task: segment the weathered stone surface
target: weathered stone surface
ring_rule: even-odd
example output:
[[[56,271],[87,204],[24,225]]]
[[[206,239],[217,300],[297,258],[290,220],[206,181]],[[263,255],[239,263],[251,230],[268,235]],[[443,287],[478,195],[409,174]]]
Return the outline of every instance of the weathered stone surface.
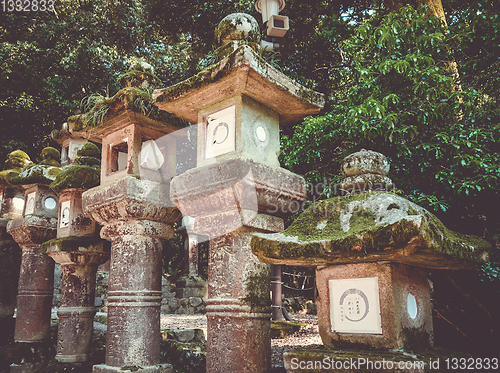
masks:
[[[252,250],[261,260],[267,263],[312,266],[327,264],[336,264],[387,261],[431,268],[468,268],[487,261],[490,244],[478,237],[461,235],[448,229],[431,213],[419,206],[394,194],[382,192],[374,192],[360,195],[334,198],[316,203],[299,216],[291,226],[281,233],[271,234],[255,234],[252,243]]]
[[[306,190],[305,182],[303,178],[284,169],[266,166],[244,158],[236,158],[189,170],[173,179],[171,185],[171,198],[183,213],[196,218],[193,230],[197,233],[206,234],[199,229],[203,216],[218,214],[223,219],[224,212],[233,213],[240,215],[240,210],[247,210],[275,216],[287,216],[296,211],[296,206],[305,200]],[[254,212],[250,220],[257,217]]]
[[[91,216],[93,220],[102,225],[106,225],[109,222],[130,219],[141,219],[153,221],[159,221],[167,223],[173,223],[181,219],[181,214],[170,201],[169,194],[169,189],[162,184],[147,180],[139,180],[132,176],[125,176],[114,183],[93,188],[87,191],[82,194],[84,212]]]
[[[307,115],[317,113],[324,105],[324,95],[306,88],[292,80],[264,61],[247,45],[242,45],[231,54],[219,62],[187,80],[167,88],[154,91],[153,96],[158,107],[192,123],[196,123],[198,119],[198,111],[238,94],[244,94],[265,105],[280,114],[280,125],[288,124],[301,119]]]
[[[7,225],[7,231],[21,247],[31,245],[39,245],[53,238],[56,234],[56,229],[57,219],[53,218],[49,218],[33,215],[28,215],[18,219],[9,221]]]
[[[78,251],[65,251],[59,243],[65,239],[50,240],[45,250],[49,256],[62,266],[61,305],[58,310],[59,321],[57,351],[56,359],[61,362],[83,362],[87,361],[91,345],[93,330],[93,320],[96,310],[94,303],[97,266],[109,260],[109,247],[105,251],[105,244],[101,241],[87,247],[88,239],[81,239],[82,242],[78,245]]]
[[[354,176],[364,174],[377,174],[385,176],[389,173],[390,165],[388,159],[383,154],[369,150],[362,149],[361,151],[351,154],[345,158],[342,163],[342,170],[346,176]]]
[[[260,43],[260,28],[255,18],[245,13],[232,13],[225,17],[218,25],[215,31],[215,39],[217,46],[221,46],[232,41],[239,40],[244,40],[251,43]]]
[[[17,310],[15,334],[15,340],[21,342],[36,342],[50,338],[50,314],[53,296],[54,264],[53,260],[40,252],[41,243],[54,237],[56,233],[56,225],[57,219],[46,218],[33,215],[27,215],[22,218],[10,221],[7,225],[7,231],[19,245],[22,250],[22,256],[17,299]]]
[[[160,238],[171,238],[173,234],[173,229],[165,224],[163,228],[159,222],[130,219],[126,221],[113,221],[106,224],[101,233],[112,241],[111,254],[111,264],[109,276],[109,288],[107,301],[108,317],[108,327],[106,347],[106,365],[94,366],[94,372],[114,372],[124,366],[138,366],[146,372],[170,372],[170,365],[158,365],[160,358],[160,316],[161,294],[161,252],[162,246]]]
[[[128,372],[139,373],[174,373],[172,365],[168,364],[159,364],[152,366],[142,367],[138,365],[125,365],[121,367],[111,367],[107,365],[94,365],[92,373],[124,373]]]
[[[359,263],[353,264],[318,267],[316,271],[316,285],[318,289],[317,305],[318,311],[318,327],[323,344],[336,348],[395,349],[409,351],[420,351],[432,348],[433,340],[432,311],[429,284],[427,280],[427,274],[423,269],[394,263]],[[332,331],[330,289],[328,280],[343,279],[364,278],[377,277],[379,293],[382,334],[350,333]],[[408,312],[407,303],[408,293],[415,297],[416,303],[416,315],[413,319]]]

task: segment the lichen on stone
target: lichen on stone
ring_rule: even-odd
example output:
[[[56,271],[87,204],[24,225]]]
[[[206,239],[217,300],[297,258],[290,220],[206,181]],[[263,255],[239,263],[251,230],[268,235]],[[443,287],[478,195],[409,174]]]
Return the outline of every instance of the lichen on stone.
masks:
[[[269,296],[270,288],[270,272],[268,268],[261,265],[259,266],[255,265],[253,273],[248,276],[244,282],[245,296],[240,298],[243,303],[249,305],[253,311],[264,310],[271,306],[271,300]]]
[[[272,263],[291,264],[290,259],[296,264],[331,263],[349,263],[385,260],[428,267],[459,267],[487,261],[491,245],[486,241],[474,236],[466,236],[448,229],[431,213],[419,206],[395,194],[383,192],[373,192],[345,197],[338,197],[316,203],[303,212],[286,231],[275,234],[255,234],[251,241],[252,251],[262,260],[270,259]]]

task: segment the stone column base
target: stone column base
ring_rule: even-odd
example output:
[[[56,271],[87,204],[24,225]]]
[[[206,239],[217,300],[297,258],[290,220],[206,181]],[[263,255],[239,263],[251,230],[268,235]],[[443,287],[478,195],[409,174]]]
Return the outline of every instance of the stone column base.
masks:
[[[128,372],[141,373],[173,373],[174,371],[172,365],[168,364],[160,364],[152,366],[140,367],[132,366],[114,367],[102,364],[103,365],[97,365],[93,366],[92,373],[117,373],[115,372],[124,373]]]

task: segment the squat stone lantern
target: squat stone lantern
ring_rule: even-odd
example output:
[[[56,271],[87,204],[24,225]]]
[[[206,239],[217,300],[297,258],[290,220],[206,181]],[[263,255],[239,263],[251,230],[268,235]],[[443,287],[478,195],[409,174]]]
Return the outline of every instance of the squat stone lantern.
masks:
[[[23,217],[9,221],[7,225],[7,231],[19,245],[22,250],[22,258],[17,297],[17,310],[15,332],[15,342],[40,342],[50,337],[50,316],[53,296],[54,266],[54,261],[40,252],[41,244],[56,236],[57,220],[57,195],[49,189],[49,185],[55,178],[60,171],[59,164],[60,152],[53,148],[44,148],[41,154],[42,162],[37,165],[28,165],[17,175],[10,177],[10,183],[22,186],[25,190]]]
[[[426,269],[454,269],[471,268],[488,260],[489,243],[475,236],[465,236],[449,230],[431,213],[419,206],[397,195],[384,190],[392,187],[392,182],[386,175],[388,160],[380,153],[362,150],[344,159],[343,170],[348,176],[341,184],[355,193],[318,202],[307,209],[285,231],[275,234],[255,234],[251,243],[253,253],[266,263],[316,267],[317,302],[319,331],[324,344],[335,349],[354,349],[357,357],[366,357],[361,350],[424,351],[433,348],[433,332],[431,298]],[[292,361],[306,361],[311,358],[307,351],[300,352],[292,351],[284,354],[285,366],[288,372],[299,372]],[[344,359],[341,352],[324,350],[313,357],[317,360],[325,358]]]
[[[250,240],[254,232],[277,232],[283,229],[283,217],[290,214],[293,205],[305,200],[305,183],[303,178],[279,167],[279,127],[301,119],[320,110],[324,102],[323,96],[296,83],[263,61],[256,53],[260,39],[259,27],[254,17],[238,13],[229,15],[221,21],[215,33],[220,51],[220,62],[179,84],[154,92],[158,107],[198,125],[198,148],[197,167],[174,178],[171,183],[171,197],[183,214],[195,218],[192,232],[209,237],[208,291],[207,310],[207,372],[245,372],[266,373],[270,371],[270,329],[269,266],[259,262],[250,250]]]
[[[92,136],[102,142],[101,184],[82,193],[83,210],[97,223],[103,226],[100,233],[101,237],[111,241],[111,256],[108,289],[108,314],[105,364],[93,366],[93,373],[118,372],[124,366],[140,366],[144,371],[162,373],[171,371],[170,364],[160,364],[160,325],[162,246],[161,240],[172,238],[174,234],[172,225],[181,218],[180,213],[169,200],[169,182],[175,171],[175,143],[158,140],[166,134],[182,127],[178,122],[164,121],[158,116],[146,117],[132,104],[142,99],[146,105],[150,104],[148,94],[140,89],[146,80],[153,76],[149,65],[142,64],[132,68],[121,81],[125,86],[114,96],[109,113],[99,125],[91,128]],[[131,86],[136,83],[140,86]]]
[[[56,359],[60,362],[71,363],[78,363],[87,361],[92,339],[93,329],[93,321],[96,310],[94,303],[97,266],[109,260],[109,246],[96,235],[95,223],[82,212],[82,193],[87,189],[98,185],[100,173],[99,164],[100,152],[96,145],[86,142],[78,151],[73,165],[65,167],[50,186],[59,196],[59,214],[57,228],[57,237],[42,244],[41,251],[49,256],[57,263],[61,264],[62,272],[61,299],[61,305],[58,310],[59,323]]]
[[[0,328],[3,332],[0,338],[0,343],[12,338],[14,330],[14,321],[13,316],[16,304],[17,287],[21,260],[21,251],[18,245],[6,231],[7,224],[10,220],[20,218],[24,207],[24,194],[21,188],[15,187],[9,183],[10,177],[17,175],[25,165],[31,162],[27,154],[19,150],[9,153],[9,158],[5,163],[6,170],[0,172],[0,279]]]
[[[62,147],[61,156],[61,166],[63,167],[68,166],[74,164],[78,151],[88,140],[85,132],[75,132],[70,130],[68,123],[64,123],[61,130],[54,130],[51,134],[52,139]]]

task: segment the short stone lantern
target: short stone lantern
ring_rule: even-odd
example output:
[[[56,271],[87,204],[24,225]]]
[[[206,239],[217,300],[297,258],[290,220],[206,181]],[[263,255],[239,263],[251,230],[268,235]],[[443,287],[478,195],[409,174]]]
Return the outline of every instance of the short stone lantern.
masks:
[[[78,133],[73,131],[69,129],[69,125],[66,121],[63,125],[61,129],[52,131],[51,138],[62,147],[61,156],[61,166],[63,167],[74,164],[78,151],[88,140],[85,132]]]
[[[50,184],[51,189],[59,195],[59,214],[57,228],[57,237],[42,244],[41,251],[49,256],[57,263],[61,264],[62,272],[61,297],[61,304],[58,310],[59,322],[56,361],[67,363],[78,363],[87,361],[91,345],[93,330],[93,321],[96,310],[94,303],[97,267],[110,259],[108,242],[100,239],[96,230],[95,222],[85,215],[82,208],[82,194],[85,190],[99,185],[100,173],[100,152],[97,146],[87,141],[78,149],[74,164],[63,168],[54,181]]]
[[[269,266],[259,262],[250,250],[249,243],[254,232],[277,232],[284,228],[282,217],[291,214],[291,206],[305,200],[305,183],[303,178],[279,167],[279,127],[301,119],[309,114],[317,113],[324,104],[323,96],[296,83],[263,61],[254,50],[259,48],[260,34],[257,21],[247,14],[237,13],[225,17],[216,28],[215,37],[220,56],[219,62],[187,80],[165,89],[155,91],[156,106],[198,125],[197,167],[175,177],[171,183],[171,197],[183,214],[195,218],[192,232],[209,237],[207,321],[207,373],[246,372],[265,373],[270,371],[270,329]]]
[[[14,321],[13,316],[16,304],[17,287],[21,260],[21,251],[18,245],[6,231],[7,224],[10,220],[20,218],[24,207],[24,194],[21,188],[15,187],[8,182],[9,178],[16,175],[21,171],[23,167],[31,162],[27,154],[19,150],[10,153],[8,159],[5,163],[6,170],[0,172],[0,279],[0,328],[3,332],[0,336],[0,343],[12,338],[14,330]]]
[[[19,173],[9,178],[10,184],[22,186],[25,190],[23,214],[21,218],[9,221],[7,225],[7,231],[19,245],[22,250],[22,258],[17,297],[17,310],[15,332],[15,342],[42,342],[50,337],[50,319],[53,294],[54,272],[54,261],[39,251],[42,243],[56,236],[58,196],[48,186],[55,178],[60,171],[60,165],[58,161],[60,157],[59,151],[50,147],[42,150],[41,154],[42,162],[36,165],[27,165]]]
[[[315,359],[332,358],[341,360],[348,356],[364,357],[362,350],[411,351],[425,351],[433,348],[433,329],[430,291],[426,269],[453,269],[472,268],[488,260],[489,243],[475,236],[465,236],[449,230],[431,213],[419,206],[397,195],[383,190],[392,188],[392,183],[386,175],[388,161],[382,154],[363,150],[344,159],[343,170],[348,176],[342,183],[346,189],[364,191],[315,203],[304,212],[285,231],[275,234],[255,234],[251,244],[253,253],[266,263],[316,267],[317,302],[319,331],[324,344],[334,349],[355,349],[354,355],[328,350],[316,351]],[[308,371],[294,369],[292,361],[306,361],[312,356],[305,350],[284,353],[285,368],[290,372]]]
[[[151,106],[150,95],[142,89],[155,79],[150,65],[144,63],[133,66],[121,80],[122,88],[108,103],[110,111],[103,121],[96,126],[87,128],[95,139],[102,142],[101,181],[99,186],[90,189],[82,194],[83,211],[97,223],[103,226],[100,233],[101,237],[111,241],[111,255],[108,288],[108,314],[105,364],[93,366],[93,373],[118,372],[123,366],[140,366],[144,371],[162,373],[171,371],[171,364],[160,364],[160,328],[162,240],[172,238],[174,234],[172,225],[181,218],[180,213],[169,200],[169,183],[176,170],[175,151],[175,141],[164,135],[184,127],[179,121],[163,119],[162,113],[152,110],[150,116],[143,115],[140,107],[135,106],[138,100]]]

